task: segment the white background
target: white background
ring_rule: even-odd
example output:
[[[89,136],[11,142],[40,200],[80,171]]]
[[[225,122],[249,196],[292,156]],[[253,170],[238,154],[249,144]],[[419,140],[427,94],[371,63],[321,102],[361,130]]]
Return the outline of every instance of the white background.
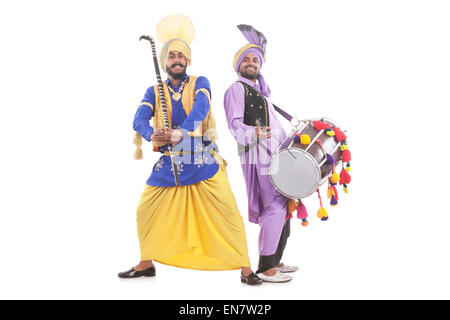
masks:
[[[450,299],[449,221],[448,126],[446,111],[450,102],[450,4],[445,1],[130,1],[2,1],[0,5],[0,147],[0,299],[299,299]],[[247,221],[247,198],[234,140],[227,129],[223,107],[223,93],[237,77],[232,68],[233,55],[246,41],[235,26],[242,23],[251,24],[268,38],[267,59],[262,71],[272,90],[272,101],[301,118],[324,116],[333,119],[348,131],[353,168],[349,194],[342,194],[338,208],[329,208],[330,220],[324,224],[314,216],[319,206],[315,195],[305,201],[311,217],[308,229],[295,220],[283,261],[301,266],[291,283],[249,287],[239,283],[239,271],[211,272],[185,270],[157,264],[157,277],[152,279],[119,280],[116,275],[136,264],[139,258],[134,211],[157,156],[146,143],[143,161],[133,161],[132,121],[136,108],[148,87],[156,82],[148,42],[138,42],[140,34],[154,34],[156,23],[170,13],[184,13],[193,20],[197,32],[192,47],[193,66],[188,69],[189,74],[207,76],[212,86],[213,107],[219,129],[221,154],[229,161],[228,176],[246,226],[250,258],[255,270],[258,262],[257,238],[259,227]]]

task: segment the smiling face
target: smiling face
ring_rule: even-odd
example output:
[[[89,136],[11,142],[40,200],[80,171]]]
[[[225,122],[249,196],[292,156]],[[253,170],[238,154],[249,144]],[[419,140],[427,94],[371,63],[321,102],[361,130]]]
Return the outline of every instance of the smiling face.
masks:
[[[166,70],[169,76],[174,79],[178,80],[182,78],[186,73],[187,64],[187,60],[183,53],[179,51],[170,51],[167,57],[166,64]]]
[[[248,53],[244,58],[241,63],[239,69],[239,73],[242,77],[255,81],[257,78],[259,74],[260,69],[260,65],[259,58],[253,54],[252,53]]]

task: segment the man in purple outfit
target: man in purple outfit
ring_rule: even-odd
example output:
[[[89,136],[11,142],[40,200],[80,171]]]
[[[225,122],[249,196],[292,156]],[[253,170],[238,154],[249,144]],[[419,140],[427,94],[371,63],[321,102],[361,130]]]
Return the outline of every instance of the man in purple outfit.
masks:
[[[260,225],[259,244],[259,266],[257,273],[262,280],[268,282],[287,282],[293,278],[285,273],[298,271],[298,267],[284,265],[281,260],[290,231],[290,222],[287,218],[287,199],[274,188],[270,180],[268,173],[271,155],[286,137],[286,133],[277,117],[276,111],[268,99],[270,95],[270,90],[261,73],[259,72],[265,57],[266,38],[262,33],[247,25],[238,25],[239,29],[250,43],[246,45],[237,52],[234,59],[234,68],[239,76],[238,81],[231,85],[224,95],[224,106],[229,128],[238,143],[241,165],[246,183],[248,199],[249,220]]]

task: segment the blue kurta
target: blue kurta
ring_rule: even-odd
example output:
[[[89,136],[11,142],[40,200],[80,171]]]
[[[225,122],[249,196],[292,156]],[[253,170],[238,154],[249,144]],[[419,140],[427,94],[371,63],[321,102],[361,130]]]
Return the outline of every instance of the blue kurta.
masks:
[[[181,129],[183,132],[183,139],[172,149],[175,151],[192,152],[187,154],[175,156],[175,161],[178,165],[179,177],[180,185],[190,185],[210,178],[217,173],[219,166],[211,154],[211,150],[218,151],[216,144],[209,141],[203,141],[202,137],[192,138],[187,132],[195,130],[207,116],[210,108],[208,97],[203,92],[197,90],[204,88],[211,94],[210,85],[208,79],[204,77],[197,77],[195,85],[196,93],[191,111],[188,116],[183,108],[182,99],[175,101],[170,93],[172,104],[172,129]],[[133,123],[133,128],[145,139],[150,142],[154,130],[150,123],[153,113],[152,107],[148,105],[155,106],[155,95],[153,85],[147,91],[135,115]],[[147,181],[147,185],[163,187],[170,187],[175,186],[175,182],[172,170],[170,157],[163,154],[154,166],[151,174]],[[184,80],[189,81],[189,77],[186,74],[176,87],[173,87],[168,79],[165,83],[177,92]],[[159,148],[162,153],[168,150],[167,145]]]

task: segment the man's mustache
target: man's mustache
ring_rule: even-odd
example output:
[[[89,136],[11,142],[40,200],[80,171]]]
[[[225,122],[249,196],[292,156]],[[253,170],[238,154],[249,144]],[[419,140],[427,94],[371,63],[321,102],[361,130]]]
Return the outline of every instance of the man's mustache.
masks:
[[[178,66],[184,68],[185,66],[184,65],[180,63],[177,63],[170,66],[171,69]]]

